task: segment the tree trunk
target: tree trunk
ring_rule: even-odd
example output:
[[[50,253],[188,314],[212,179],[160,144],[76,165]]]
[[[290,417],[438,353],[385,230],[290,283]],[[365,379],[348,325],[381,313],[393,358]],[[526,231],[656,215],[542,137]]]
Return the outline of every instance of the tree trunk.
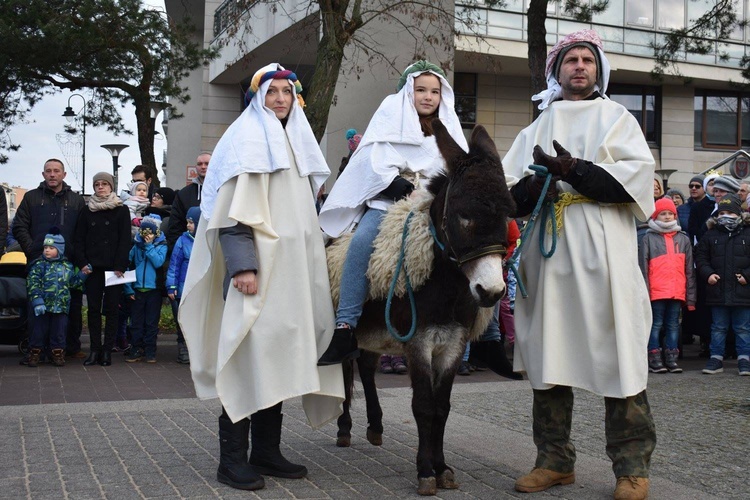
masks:
[[[342,21],[346,19],[346,9],[349,2],[335,2],[319,1],[320,8],[322,36],[317,48],[317,54],[314,75],[307,96],[307,107],[305,112],[318,143],[322,140],[326,127],[344,54],[344,49],[351,35],[343,28]]]
[[[137,132],[140,157],[140,163],[148,168],[151,174],[152,182],[156,188],[160,187],[156,167],[154,152],[154,121],[150,117],[149,96],[134,98],[135,112],[137,123]]]
[[[545,67],[547,51],[546,42],[546,31],[545,22],[547,18],[547,8],[548,0],[530,0],[530,4],[527,12],[528,24],[528,63],[531,75],[531,83],[532,95],[546,89]],[[539,112],[536,106],[534,106],[534,119],[538,116]]]

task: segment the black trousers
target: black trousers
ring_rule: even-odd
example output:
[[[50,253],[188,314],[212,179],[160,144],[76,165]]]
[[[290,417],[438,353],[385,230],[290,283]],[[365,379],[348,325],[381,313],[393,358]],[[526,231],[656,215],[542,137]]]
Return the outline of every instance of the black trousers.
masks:
[[[81,345],[80,338],[82,331],[82,311],[83,293],[81,290],[71,289],[70,309],[68,315],[68,321],[66,339],[66,351],[70,354],[74,354],[81,351]]]
[[[123,285],[104,287],[104,271],[95,270],[91,273],[86,281],[86,293],[88,304],[88,324],[91,342],[91,351],[111,351],[114,346],[118,325],[118,307]],[[104,340],[102,343],[102,315],[105,319]]]

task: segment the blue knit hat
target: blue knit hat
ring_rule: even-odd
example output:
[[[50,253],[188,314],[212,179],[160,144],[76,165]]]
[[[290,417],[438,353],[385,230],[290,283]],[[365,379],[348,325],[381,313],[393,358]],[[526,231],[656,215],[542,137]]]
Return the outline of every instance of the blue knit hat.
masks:
[[[201,211],[199,206],[195,206],[188,209],[188,210],[186,214],[186,220],[188,220],[194,222],[197,228],[197,226],[201,215]]]
[[[65,242],[64,238],[57,227],[50,228],[50,233],[45,235],[43,242],[43,246],[50,246],[56,248],[58,251],[58,258],[63,258],[65,251]]]
[[[161,234],[160,227],[162,221],[160,216],[156,214],[151,214],[146,216],[141,220],[140,231],[142,237],[146,234],[152,234],[157,237]]]

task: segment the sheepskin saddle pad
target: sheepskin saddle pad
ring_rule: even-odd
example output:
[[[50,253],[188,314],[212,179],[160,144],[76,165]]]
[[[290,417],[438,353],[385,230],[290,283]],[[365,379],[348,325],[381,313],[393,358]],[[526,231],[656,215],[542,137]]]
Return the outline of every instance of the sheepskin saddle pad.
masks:
[[[404,224],[410,212],[414,213],[409,223],[409,229],[406,243],[403,266],[408,273],[413,290],[418,290],[426,282],[433,270],[434,258],[432,250],[433,240],[429,228],[429,207],[432,200],[421,198],[417,200],[407,198],[396,203],[390,207],[379,227],[379,233],[374,242],[374,250],[370,260],[367,276],[370,283],[369,300],[385,300],[399,260]],[[341,278],[344,263],[353,233],[349,233],[336,239],[327,249],[327,257],[329,276],[334,306],[338,305]],[[395,288],[395,295],[400,298],[406,295],[406,286],[403,268]]]

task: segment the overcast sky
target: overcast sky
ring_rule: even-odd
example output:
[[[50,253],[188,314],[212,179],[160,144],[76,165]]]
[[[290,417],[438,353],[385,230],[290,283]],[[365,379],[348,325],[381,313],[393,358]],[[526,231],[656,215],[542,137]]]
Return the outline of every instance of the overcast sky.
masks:
[[[50,158],[58,158],[64,161],[68,172],[65,180],[76,192],[81,190],[80,170],[77,176],[69,169],[70,165],[58,145],[55,134],[63,134],[67,120],[62,116],[69,98],[73,93],[66,90],[47,98],[35,106],[30,116],[30,123],[16,125],[9,130],[11,141],[22,146],[19,151],[8,153],[9,159],[8,163],[0,166],[0,182],[6,182],[10,185],[34,189],[42,180],[43,163]],[[130,145],[120,155],[120,178],[130,175],[130,170],[141,162],[137,142],[134,108],[129,105],[120,111],[126,128],[132,131],[134,135],[122,135],[116,136],[103,128],[86,127],[86,194],[93,192],[92,183],[93,175],[100,171],[112,172],[112,156],[100,145],[114,143]],[[154,144],[157,169],[162,165],[163,152],[168,145],[160,125],[164,115],[160,114],[156,120],[157,135]],[[80,97],[72,97],[70,104],[74,112],[79,113],[84,104]],[[145,0],[147,4],[164,11],[163,0]],[[84,89],[75,93],[82,94],[87,100],[90,94]]]

